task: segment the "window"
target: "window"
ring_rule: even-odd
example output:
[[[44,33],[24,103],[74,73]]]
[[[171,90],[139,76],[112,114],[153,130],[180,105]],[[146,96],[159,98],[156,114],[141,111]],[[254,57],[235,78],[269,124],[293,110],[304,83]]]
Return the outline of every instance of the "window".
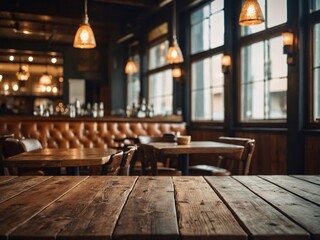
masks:
[[[259,42],[243,47],[241,53],[242,68],[241,85],[242,104],[241,115],[241,121],[259,120],[282,119],[286,119],[287,97],[287,69],[286,56],[282,52],[282,37],[281,36]]]
[[[149,107],[153,107],[154,115],[169,115],[173,114],[173,80],[171,66],[166,63],[166,56],[169,46],[169,42],[166,37],[168,32],[167,22],[150,31],[149,36],[149,41],[153,42],[150,46],[148,54],[148,103]]]
[[[132,74],[128,74],[127,81],[127,106],[132,106],[133,104],[137,105],[139,104],[140,90],[140,86],[139,71]],[[134,54],[132,58],[132,59],[136,64],[139,70],[140,62],[139,54]]]
[[[310,0],[311,6],[311,11],[315,11],[320,10],[320,0]]]
[[[286,22],[287,20],[287,0],[258,0],[260,6],[263,14],[265,18],[265,22],[263,24],[255,25],[247,27],[241,27],[241,32],[243,36],[248,35],[265,30],[272,27],[279,25]]]
[[[153,74],[149,76],[149,101],[148,101],[150,106],[153,105],[155,115],[171,115],[173,112],[173,88],[172,71],[173,70],[170,69],[163,71]]]
[[[223,0],[216,0],[196,11],[191,14],[191,54],[194,54],[221,46],[224,44],[224,4]]]
[[[314,120],[319,122],[320,120],[320,23],[314,25],[313,32],[313,66],[312,66],[314,91],[314,110],[313,108],[314,116]]]
[[[219,54],[212,57],[192,63],[192,120],[224,120],[224,77],[221,71],[221,62],[222,54]]]
[[[205,5],[191,14],[191,55],[191,82],[191,117],[192,121],[218,121],[222,122],[224,119],[224,76],[222,73],[221,68],[222,48],[224,44],[224,34],[225,30],[224,21],[224,0],[214,0]],[[194,54],[198,54],[198,55],[194,60]],[[205,53],[200,56],[199,58],[199,53]]]

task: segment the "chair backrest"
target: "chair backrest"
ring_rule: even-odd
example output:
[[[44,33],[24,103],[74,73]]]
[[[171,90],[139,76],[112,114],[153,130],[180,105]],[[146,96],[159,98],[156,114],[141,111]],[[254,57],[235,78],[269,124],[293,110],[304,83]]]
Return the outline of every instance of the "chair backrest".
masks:
[[[22,147],[19,143],[19,139],[13,138],[6,138],[3,144],[3,152],[4,158],[7,158],[18,154],[24,152],[23,148]]]
[[[124,152],[123,157],[120,168],[119,175],[123,176],[127,176],[131,174],[129,174],[130,169],[130,165],[132,160],[134,156],[135,151],[137,150],[137,146],[135,145],[131,145],[133,146],[127,146],[125,151]]]
[[[19,143],[20,145],[24,151],[24,152],[28,152],[30,151],[42,149],[42,146],[40,141],[36,139],[30,138],[25,138],[27,139],[23,139],[19,140]]]
[[[146,144],[140,144],[139,147],[140,150],[142,155],[141,164],[141,166],[142,174],[145,175],[151,172],[152,175],[157,175],[156,169],[158,168],[156,166],[157,162],[157,158],[155,154],[154,147],[150,145]]]
[[[246,138],[234,137],[226,137],[222,136],[218,138],[219,143],[220,142],[232,144],[244,146],[244,150],[242,154],[239,159],[233,159],[229,156],[223,157],[225,156],[221,156],[222,161],[226,161],[226,160],[231,164],[226,168],[234,174],[247,175],[249,174],[250,167],[253,153],[255,148],[255,139]],[[232,160],[237,160],[239,161],[234,161]]]
[[[102,171],[102,175],[111,175],[116,176],[120,174],[121,163],[122,163],[124,153],[123,151],[119,151],[113,154],[112,154],[108,162],[103,166]]]

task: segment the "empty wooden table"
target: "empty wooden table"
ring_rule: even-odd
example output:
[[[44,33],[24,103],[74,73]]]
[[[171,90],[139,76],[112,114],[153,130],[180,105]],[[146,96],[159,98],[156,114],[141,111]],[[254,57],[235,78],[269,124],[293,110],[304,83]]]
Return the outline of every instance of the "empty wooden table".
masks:
[[[3,165],[7,167],[27,167],[36,168],[63,167],[67,167],[69,171],[69,174],[75,175],[79,175],[79,166],[97,166],[102,165],[108,162],[110,158],[110,156],[116,152],[116,150],[111,148],[106,149],[102,148],[84,148],[58,149],[46,148],[44,149],[27,152],[22,153],[11,157],[3,161]]]
[[[290,239],[297,240],[320,239],[320,176],[275,176],[193,177],[189,176],[171,177],[132,176],[128,177],[110,176],[39,176],[27,177],[1,176],[0,181],[0,239],[80,239],[84,240],[103,239],[151,239],[222,239],[226,240],[247,239],[257,240],[262,239]]]
[[[242,146],[224,143],[211,141],[192,141],[187,145],[179,145],[174,142],[155,142],[147,144],[152,146],[163,155],[179,155],[180,167],[183,175],[188,175],[189,159],[189,154],[203,154],[207,153],[218,154],[233,154],[238,155],[242,154],[244,147]]]

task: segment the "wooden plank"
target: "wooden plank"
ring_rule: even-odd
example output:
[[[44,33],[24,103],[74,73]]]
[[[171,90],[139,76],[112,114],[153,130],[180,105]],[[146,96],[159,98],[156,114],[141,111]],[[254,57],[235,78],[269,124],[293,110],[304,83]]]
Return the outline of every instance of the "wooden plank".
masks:
[[[181,239],[221,239],[225,240],[234,239],[247,239],[247,235],[238,223],[232,214],[206,181],[201,177],[173,177],[173,179],[176,195],[176,203]]]
[[[279,175],[277,176],[274,175],[270,176],[261,176],[262,178],[272,182],[273,183],[287,190],[308,200],[311,201],[319,206],[320,206],[320,186],[315,184],[298,179],[288,176]]]
[[[17,177],[18,176],[0,176],[0,183],[4,182],[9,181]]]
[[[320,207],[279,187],[272,183],[268,182],[261,178],[254,176],[233,176],[252,191],[264,199],[271,204],[276,208],[287,216],[292,219],[298,224],[312,234],[312,240],[320,239]]]
[[[46,176],[24,176],[22,177],[16,178],[12,178],[12,180],[11,181],[3,182],[0,183],[0,203],[9,199],[35,186],[47,180],[52,177]]]
[[[0,239],[5,239],[11,232],[24,223],[40,212],[73,188],[88,177],[55,177],[50,181],[46,181],[22,193],[17,196],[6,201],[0,204]]]
[[[320,175],[292,175],[292,177],[294,177],[307,181],[312,182],[312,183],[320,185]]]
[[[253,238],[257,240],[262,239],[264,240],[269,239],[275,240],[290,239],[294,240],[309,239],[309,234],[304,230],[266,202],[237,181],[230,177],[219,177],[206,177],[207,181],[213,186],[224,201],[230,208],[245,228]]]
[[[79,239],[111,239],[112,234],[122,209],[133,187],[137,177],[97,176],[92,176],[87,179],[50,206],[9,235],[15,239],[23,238],[33,239],[37,238],[46,239]]]
[[[112,239],[135,239],[139,240],[154,239],[179,239],[179,233],[176,213],[174,195],[174,191],[171,177],[140,177],[137,182],[121,214]]]

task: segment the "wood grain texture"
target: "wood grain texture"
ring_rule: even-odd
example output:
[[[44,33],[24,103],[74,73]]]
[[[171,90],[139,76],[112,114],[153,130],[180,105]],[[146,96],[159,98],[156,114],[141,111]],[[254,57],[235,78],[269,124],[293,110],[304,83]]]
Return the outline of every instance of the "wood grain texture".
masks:
[[[247,236],[229,210],[221,200],[211,188],[209,184],[201,177],[173,177],[173,179],[176,195],[176,203],[181,239],[194,239],[196,235],[198,239],[247,239]]]
[[[307,199],[317,205],[320,206],[320,187],[319,185],[308,182],[301,180],[288,176],[271,176],[265,175],[267,176],[261,176],[262,178],[267,180],[303,198]]]
[[[17,177],[18,176],[1,176],[0,180],[0,184],[1,183],[12,180],[13,179]]]
[[[140,177],[137,182],[121,214],[113,236],[114,239],[133,239],[137,240],[154,239],[179,239],[179,234],[174,197],[174,191],[172,181],[170,177]]]
[[[82,148],[60,149],[44,148],[46,149],[37,150],[29,152],[25,152],[11,157],[3,161],[3,165],[9,167],[64,167],[87,166],[93,166],[102,165],[108,162],[110,158],[110,156],[116,152],[116,150],[111,148],[107,149],[101,148]]]
[[[281,212],[287,216],[308,231],[308,232],[313,234],[313,240],[320,239],[320,207],[294,194],[289,192],[282,188],[277,186],[273,183],[267,182],[263,179],[259,177],[255,176],[247,177],[249,176],[234,176],[234,178],[238,180],[256,194],[264,199],[274,207]]]
[[[17,178],[12,178],[12,180],[11,181],[1,182],[0,185],[0,203],[9,199],[43,182],[51,178],[52,177],[46,176],[37,176],[39,177],[31,176],[25,176]]]
[[[0,221],[1,225],[0,230],[0,239],[5,239],[8,234],[40,212],[52,203],[68,192],[69,190],[73,188],[88,177],[56,177],[51,181],[47,181],[32,188],[22,193],[17,196],[6,201],[1,203],[0,208]]]
[[[296,240],[309,239],[309,234],[299,226],[290,220],[281,213],[275,209],[269,204],[250,191],[250,190],[231,177],[225,177],[225,178],[210,176],[211,177],[206,177],[207,181],[214,187],[224,201],[230,208],[245,227],[254,240],[264,240],[268,239],[273,240],[282,240],[287,239]]]
[[[320,185],[320,175],[314,176],[316,175],[292,175],[293,177],[301,179],[312,183]]]
[[[17,238],[22,237],[32,239],[37,237],[43,239],[53,239],[57,236],[57,239],[111,239],[112,234],[120,214],[129,194],[133,187],[137,177],[120,177],[116,176],[103,178],[96,176],[91,176],[73,189],[66,195],[50,206],[11,234],[12,237]]]

